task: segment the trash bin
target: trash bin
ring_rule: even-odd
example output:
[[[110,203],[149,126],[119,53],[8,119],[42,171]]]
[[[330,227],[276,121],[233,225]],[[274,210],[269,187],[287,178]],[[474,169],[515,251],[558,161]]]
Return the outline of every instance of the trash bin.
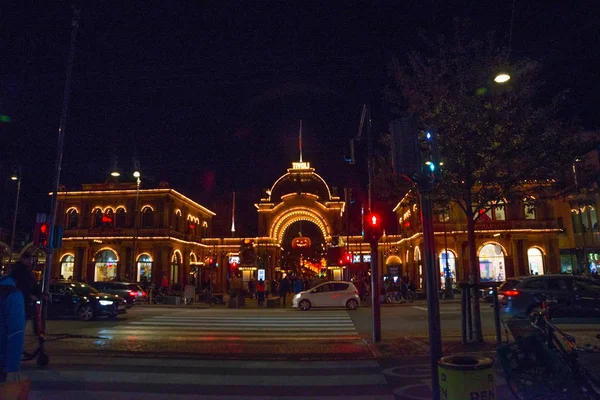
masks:
[[[454,355],[441,358],[439,362],[438,375],[439,375],[440,397],[441,400],[453,400],[464,399],[483,400],[496,399],[495,372],[493,368],[493,359],[486,357],[467,355]]]

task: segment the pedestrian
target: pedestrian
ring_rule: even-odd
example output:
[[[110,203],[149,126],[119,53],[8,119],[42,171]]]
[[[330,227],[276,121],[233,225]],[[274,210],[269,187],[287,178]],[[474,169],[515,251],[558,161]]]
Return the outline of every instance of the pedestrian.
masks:
[[[163,276],[161,281],[161,285],[159,291],[165,294],[168,292],[169,282],[166,276]]]
[[[290,282],[287,276],[282,278],[279,284],[279,296],[280,296],[282,300],[282,304],[285,308],[286,304],[286,297],[287,295],[290,291]]]
[[[15,381],[19,380],[18,373],[20,369],[21,357],[24,349],[25,331],[25,307],[23,293],[16,287],[16,283],[10,275],[0,279],[0,383],[7,381]]]
[[[254,278],[250,278],[249,282],[248,283],[248,288],[250,295],[250,296],[253,300],[255,297],[255,283],[253,279]]]
[[[358,288],[360,301],[363,302],[365,301],[366,291],[366,284],[364,280],[360,280],[358,283]]]
[[[258,303],[259,307],[262,307],[264,303],[265,297],[265,293],[266,287],[265,283],[262,279],[257,282],[256,287],[258,299]]]
[[[273,297],[276,297],[278,292],[278,285],[276,279],[273,279],[271,283],[271,292]]]
[[[33,271],[32,260],[32,255],[26,251],[22,255],[19,261],[14,264],[11,268],[10,276],[14,282],[17,289],[21,291],[23,297],[25,310],[24,308],[26,321],[31,319],[34,320],[33,325],[34,332],[37,336],[38,332],[37,326],[38,327],[37,321],[33,319],[37,316],[35,309],[36,302],[41,299],[42,294],[40,285],[38,285],[36,276]]]
[[[294,294],[297,294],[303,291],[303,283],[302,279],[298,278],[295,279],[293,287]]]

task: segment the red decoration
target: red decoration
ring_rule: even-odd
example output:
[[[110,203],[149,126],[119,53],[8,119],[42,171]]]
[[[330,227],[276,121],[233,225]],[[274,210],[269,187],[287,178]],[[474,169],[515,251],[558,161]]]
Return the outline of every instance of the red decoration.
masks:
[[[292,240],[292,247],[295,248],[307,248],[311,247],[311,239],[307,237],[297,237]]]
[[[108,216],[104,215],[102,217],[102,222],[105,223],[112,223],[112,218]]]

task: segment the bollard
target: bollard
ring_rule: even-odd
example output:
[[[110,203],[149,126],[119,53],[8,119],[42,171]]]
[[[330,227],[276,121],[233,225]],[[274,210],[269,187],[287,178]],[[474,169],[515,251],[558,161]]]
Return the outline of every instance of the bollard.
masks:
[[[500,317],[500,307],[498,297],[497,285],[492,286],[493,296],[494,317],[496,337],[497,344],[501,344],[502,342],[501,326]]]
[[[496,399],[495,372],[493,368],[493,360],[487,357],[464,355],[455,355],[440,358],[438,372],[440,391],[440,400],[456,400],[469,399],[484,400]]]

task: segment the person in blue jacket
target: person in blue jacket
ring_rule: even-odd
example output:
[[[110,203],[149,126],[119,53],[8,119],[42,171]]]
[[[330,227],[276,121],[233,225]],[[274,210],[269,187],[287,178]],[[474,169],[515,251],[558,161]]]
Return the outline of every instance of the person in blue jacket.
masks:
[[[21,358],[24,347],[25,311],[23,295],[16,287],[15,282],[10,276],[0,279],[0,382],[4,382],[8,379],[14,379],[14,375],[18,372],[20,368]]]

